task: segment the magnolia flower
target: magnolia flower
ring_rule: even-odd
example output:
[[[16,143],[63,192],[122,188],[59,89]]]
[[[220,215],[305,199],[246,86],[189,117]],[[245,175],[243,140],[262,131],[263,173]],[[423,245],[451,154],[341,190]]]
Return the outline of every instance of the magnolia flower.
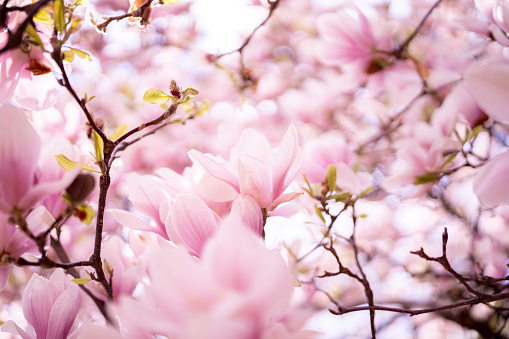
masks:
[[[295,320],[295,311],[287,306],[293,290],[293,277],[277,250],[267,250],[257,237],[251,232],[236,218],[231,218],[224,222],[211,240],[205,245],[201,260],[196,260],[181,249],[170,247],[152,250],[148,255],[148,272],[152,282],[144,288],[145,294],[136,300],[125,296],[114,308],[129,337],[144,337],[147,333],[164,335],[173,338],[278,338],[303,338],[307,332],[300,331],[304,319]],[[107,328],[102,332],[96,327],[94,333],[107,333]]]
[[[183,179],[170,170],[160,171],[158,173],[168,179],[168,181],[154,176],[141,176],[133,173],[128,179],[130,190],[129,198],[137,210],[151,219],[153,223],[148,222],[128,211],[117,209],[108,210],[123,226],[134,229],[153,232],[177,245],[181,245],[188,249],[190,253],[199,257],[207,240],[214,235],[222,218],[209,207],[202,199],[195,195],[187,192],[184,184],[177,179]],[[263,218],[260,207],[256,201],[251,197],[243,195],[238,195],[232,204],[231,213],[241,218],[247,226],[261,237],[263,225]]]
[[[19,48],[15,48],[0,54],[0,105],[13,97],[18,104],[24,108],[37,111],[45,109],[52,106],[56,103],[58,96],[59,86],[53,74],[52,62],[47,57],[40,48],[24,40]],[[52,34],[52,28],[48,25],[36,23],[39,38],[43,43],[48,45]],[[0,48],[7,44],[8,32],[0,32]],[[20,11],[8,25],[14,27],[18,24],[19,17],[23,17]],[[31,1],[17,1],[18,5],[29,4]]]
[[[42,339],[67,338],[77,327],[76,317],[80,306],[79,289],[78,285],[69,281],[63,270],[59,268],[53,272],[49,280],[37,274],[33,274],[24,291],[22,299],[22,307],[24,316],[28,323],[28,329],[25,331],[12,321],[8,321],[1,327],[1,331],[19,335],[24,339]]]
[[[293,199],[301,193],[292,193],[282,194],[297,174],[302,162],[302,150],[298,145],[297,134],[295,126],[291,125],[288,129],[276,153],[274,154],[266,138],[260,133],[251,128],[244,131],[235,149],[232,153],[228,162],[202,153],[196,150],[190,150],[189,155],[192,160],[204,167],[208,174],[224,182],[224,189],[217,193],[217,198],[223,201],[233,200],[238,193],[251,196],[261,207],[270,211],[274,209],[280,204]]]
[[[0,134],[0,211],[10,214],[15,209],[26,211],[39,201],[48,196],[64,189],[72,183],[77,172],[72,175],[65,175],[58,180],[43,183],[39,182],[37,173],[41,142],[37,133],[25,116],[24,112],[8,104],[0,107],[0,125],[9,128],[3,128]]]

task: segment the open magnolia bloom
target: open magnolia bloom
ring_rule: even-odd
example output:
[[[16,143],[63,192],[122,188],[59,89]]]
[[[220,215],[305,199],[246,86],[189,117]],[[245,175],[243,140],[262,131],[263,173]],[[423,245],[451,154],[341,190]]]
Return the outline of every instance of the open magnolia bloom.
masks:
[[[1,328],[2,332],[7,332],[19,335],[24,339],[42,339],[65,338],[71,337],[73,332],[78,326],[76,319],[80,305],[79,290],[79,286],[69,280],[63,270],[59,268],[54,271],[49,280],[34,273],[27,285],[23,294],[22,301],[23,314],[29,325],[26,331],[20,328],[17,324],[12,321],[7,321]]]
[[[210,175],[223,182],[224,189],[216,196],[225,201],[233,200],[238,193],[248,195],[255,199],[261,207],[270,211],[274,209],[280,204],[292,200],[301,193],[283,193],[298,172],[302,163],[302,151],[298,144],[296,126],[290,125],[277,151],[274,153],[267,140],[262,134],[250,128],[244,131],[237,145],[236,149],[232,150],[229,161],[224,161],[215,157],[204,154],[196,150],[190,150],[189,155],[194,162],[200,164]]]
[[[466,87],[479,106],[487,115],[496,120],[505,123],[509,122],[509,112],[507,108],[509,105],[509,63],[505,60],[498,60],[496,61],[473,65],[466,70],[464,77]],[[484,165],[478,173],[474,182],[474,191],[477,195],[480,201],[486,205],[493,206],[503,203],[509,203],[509,178],[507,174],[509,167],[509,153],[504,153],[491,160]]]
[[[15,210],[27,211],[39,201],[52,194],[63,190],[71,184],[78,172],[74,170],[73,174],[67,174],[58,180],[47,182],[40,182],[38,175],[38,165],[41,148],[41,142],[37,133],[25,116],[24,112],[11,105],[0,106],[0,126],[9,126],[9,128],[4,128],[0,134],[0,174],[0,211],[8,214]]]
[[[233,217],[225,221],[204,248],[201,260],[197,260],[181,249],[172,247],[151,250],[148,256],[148,272],[152,282],[144,287],[144,293],[139,298],[123,297],[113,309],[117,314],[124,334],[129,338],[138,338],[145,337],[147,333],[163,335],[172,338],[240,338],[302,338],[311,337],[311,332],[301,330],[308,313],[293,307],[288,304],[294,288],[294,278],[280,254],[275,250],[269,250],[260,242],[259,238],[247,229],[240,219]],[[99,337],[104,337],[112,330],[86,326],[84,330],[88,333],[94,333]]]
[[[0,134],[0,177],[0,211],[9,214],[15,210],[27,211],[38,202],[51,194],[61,191],[70,185],[78,173],[75,171],[71,174],[67,174],[58,180],[41,183],[37,174],[41,142],[37,133],[25,116],[24,112],[8,104],[0,107],[0,126],[9,126],[9,128],[4,128]]]

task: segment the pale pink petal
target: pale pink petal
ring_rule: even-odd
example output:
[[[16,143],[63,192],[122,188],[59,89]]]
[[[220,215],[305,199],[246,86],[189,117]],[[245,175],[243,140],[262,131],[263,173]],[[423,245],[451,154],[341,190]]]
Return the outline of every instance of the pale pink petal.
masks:
[[[492,207],[503,203],[509,203],[509,176],[507,175],[509,172],[509,151],[502,154],[491,160],[480,168],[474,181],[474,191],[482,203]]]
[[[304,193],[291,192],[293,193],[286,193],[281,195],[277,198],[267,207],[267,211],[272,211],[278,206],[283,203],[288,202],[294,199],[303,194]]]
[[[10,320],[7,320],[1,327],[1,332],[8,333],[21,336],[24,339],[37,339],[35,335],[28,333],[22,329],[14,322]]]
[[[156,177],[148,176],[143,176],[133,173],[128,177],[129,193],[128,198],[137,210],[151,219],[155,221],[159,221],[159,207],[162,201],[166,200],[167,197],[162,189],[160,183],[156,182]]]
[[[203,247],[207,240],[214,234],[218,227],[215,214],[201,199],[194,195],[190,194],[178,194],[173,204],[171,214],[171,220],[176,232],[182,240],[195,255],[200,255]]]
[[[240,192],[243,194],[249,195],[255,199],[262,208],[269,206],[273,199],[272,188],[272,177],[271,168],[262,162],[249,156],[241,156],[239,160],[239,170]]]
[[[29,70],[25,69],[21,71],[18,85],[14,93],[14,99],[23,108],[36,111],[44,110],[54,105],[57,100],[60,87],[52,73],[34,76]]]
[[[494,119],[503,122],[509,122],[509,110],[506,109],[509,107],[509,62],[497,61],[481,65],[475,64],[469,67],[464,74],[464,79],[466,87],[479,106],[487,114]]]
[[[48,280],[34,273],[25,288],[22,299],[22,305],[23,313],[27,322],[34,327],[38,339],[46,339],[49,317],[53,303],[51,292],[48,284]]]
[[[52,274],[49,280],[48,284],[51,291],[52,298],[53,302],[54,303],[62,293],[64,291],[68,288],[70,283],[63,269],[59,268],[57,268]]]
[[[38,202],[48,196],[59,192],[63,192],[74,180],[81,171],[79,167],[75,167],[77,168],[70,173],[66,173],[60,180],[51,182],[47,182],[39,184],[32,188],[21,200],[18,205],[21,209],[27,210],[32,207]]]
[[[249,298],[249,308],[244,311],[255,319],[270,319],[275,313],[286,305],[293,290],[293,278],[286,264],[277,251],[266,249],[259,237],[240,224],[238,218],[229,218],[224,222],[214,238],[206,245],[202,258],[203,264],[215,278],[221,288],[237,291]]]
[[[256,159],[265,163],[269,166],[272,166],[272,149],[269,143],[263,134],[252,128],[247,128],[242,134],[237,144],[236,152],[238,153],[238,156],[243,155],[248,155]]]
[[[231,210],[231,215],[238,215],[242,221],[244,225],[248,226],[252,230],[258,235],[261,236],[263,231],[263,215],[261,211],[261,208],[254,198],[247,195],[239,194],[233,202]]]
[[[285,189],[285,182],[290,170],[294,164],[299,150],[297,132],[294,125],[290,125],[279,147],[273,166],[273,195],[276,197],[282,194]],[[295,169],[292,171],[296,172]]]
[[[2,291],[5,287],[7,283],[9,276],[10,269],[11,265],[9,264],[7,265],[0,266],[0,291]]]
[[[224,181],[229,184],[239,192],[239,181],[237,176],[211,157],[205,155],[200,152],[195,150],[192,150],[188,152],[190,158],[195,162],[197,162],[205,168],[210,174],[219,179]]]
[[[168,240],[168,235],[161,229],[154,225],[152,225],[148,222],[144,220],[132,213],[124,210],[116,209],[108,209],[107,213],[111,214],[122,226],[129,228],[138,230],[145,231],[153,232],[159,235]]]
[[[12,95],[18,84],[19,79],[21,70],[28,65],[28,58],[25,53],[15,50],[3,53],[0,57],[0,105],[5,103]],[[22,55],[25,54],[25,57]]]
[[[18,206],[22,198],[29,192],[33,185],[34,179],[34,175],[38,160],[41,146],[40,140],[35,130],[26,118],[23,112],[11,105],[7,104],[0,107],[0,126],[9,126],[9,128],[4,128],[0,134],[0,200],[11,209]],[[9,213],[9,209],[3,211]]]
[[[79,291],[78,285],[74,284],[60,294],[53,306],[49,317],[48,324],[47,338],[66,338],[75,320],[80,306]]]

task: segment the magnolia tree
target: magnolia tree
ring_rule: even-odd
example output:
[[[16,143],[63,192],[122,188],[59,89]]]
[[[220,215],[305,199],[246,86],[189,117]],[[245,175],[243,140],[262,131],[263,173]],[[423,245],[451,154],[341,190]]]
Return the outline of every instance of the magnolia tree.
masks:
[[[261,20],[241,35],[232,51],[216,45],[217,54],[206,50],[202,22],[216,14],[198,12],[199,3],[188,0],[102,0],[3,0],[0,9],[0,316],[1,338],[353,338],[433,338],[460,337],[509,338],[508,319],[509,181],[509,2],[501,0],[337,1],[297,0],[252,0],[244,6]],[[240,14],[235,3],[216,10],[229,15],[233,31]]]

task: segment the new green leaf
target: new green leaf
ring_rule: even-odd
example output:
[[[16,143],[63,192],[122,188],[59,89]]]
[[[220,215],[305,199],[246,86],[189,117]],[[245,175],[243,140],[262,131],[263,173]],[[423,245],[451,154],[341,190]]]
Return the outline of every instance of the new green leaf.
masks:
[[[96,156],[96,160],[100,163],[103,159],[104,158],[103,151],[104,146],[102,138],[97,133],[94,129],[93,134],[94,144]]]
[[[166,94],[162,91],[157,89],[151,88],[144,93],[143,100],[151,104],[159,104],[164,103],[172,99],[172,97]]]
[[[33,18],[36,21],[44,24],[48,26],[51,26],[51,23],[52,19],[50,14],[47,10],[43,9],[40,9]]]
[[[328,165],[327,170],[327,185],[329,192],[331,192],[335,191],[336,187],[336,182],[337,178],[336,171],[336,166],[332,165]]]
[[[64,15],[65,13],[65,9],[63,0],[56,0],[53,2],[53,6],[54,20],[55,30],[58,32],[64,32],[65,30],[65,19]]]
[[[70,49],[73,53],[79,57],[88,61],[91,61],[92,59],[91,55],[90,54],[79,49],[74,48],[70,48]]]
[[[61,154],[55,156],[58,163],[65,171],[70,172],[72,171],[77,167],[78,163],[69,159],[65,156]],[[100,172],[95,170],[86,164],[82,164],[82,170],[85,170],[91,172],[102,173]]]
[[[82,285],[87,283],[91,281],[93,279],[83,278],[78,278],[76,279],[72,279],[71,281],[77,284]]]

